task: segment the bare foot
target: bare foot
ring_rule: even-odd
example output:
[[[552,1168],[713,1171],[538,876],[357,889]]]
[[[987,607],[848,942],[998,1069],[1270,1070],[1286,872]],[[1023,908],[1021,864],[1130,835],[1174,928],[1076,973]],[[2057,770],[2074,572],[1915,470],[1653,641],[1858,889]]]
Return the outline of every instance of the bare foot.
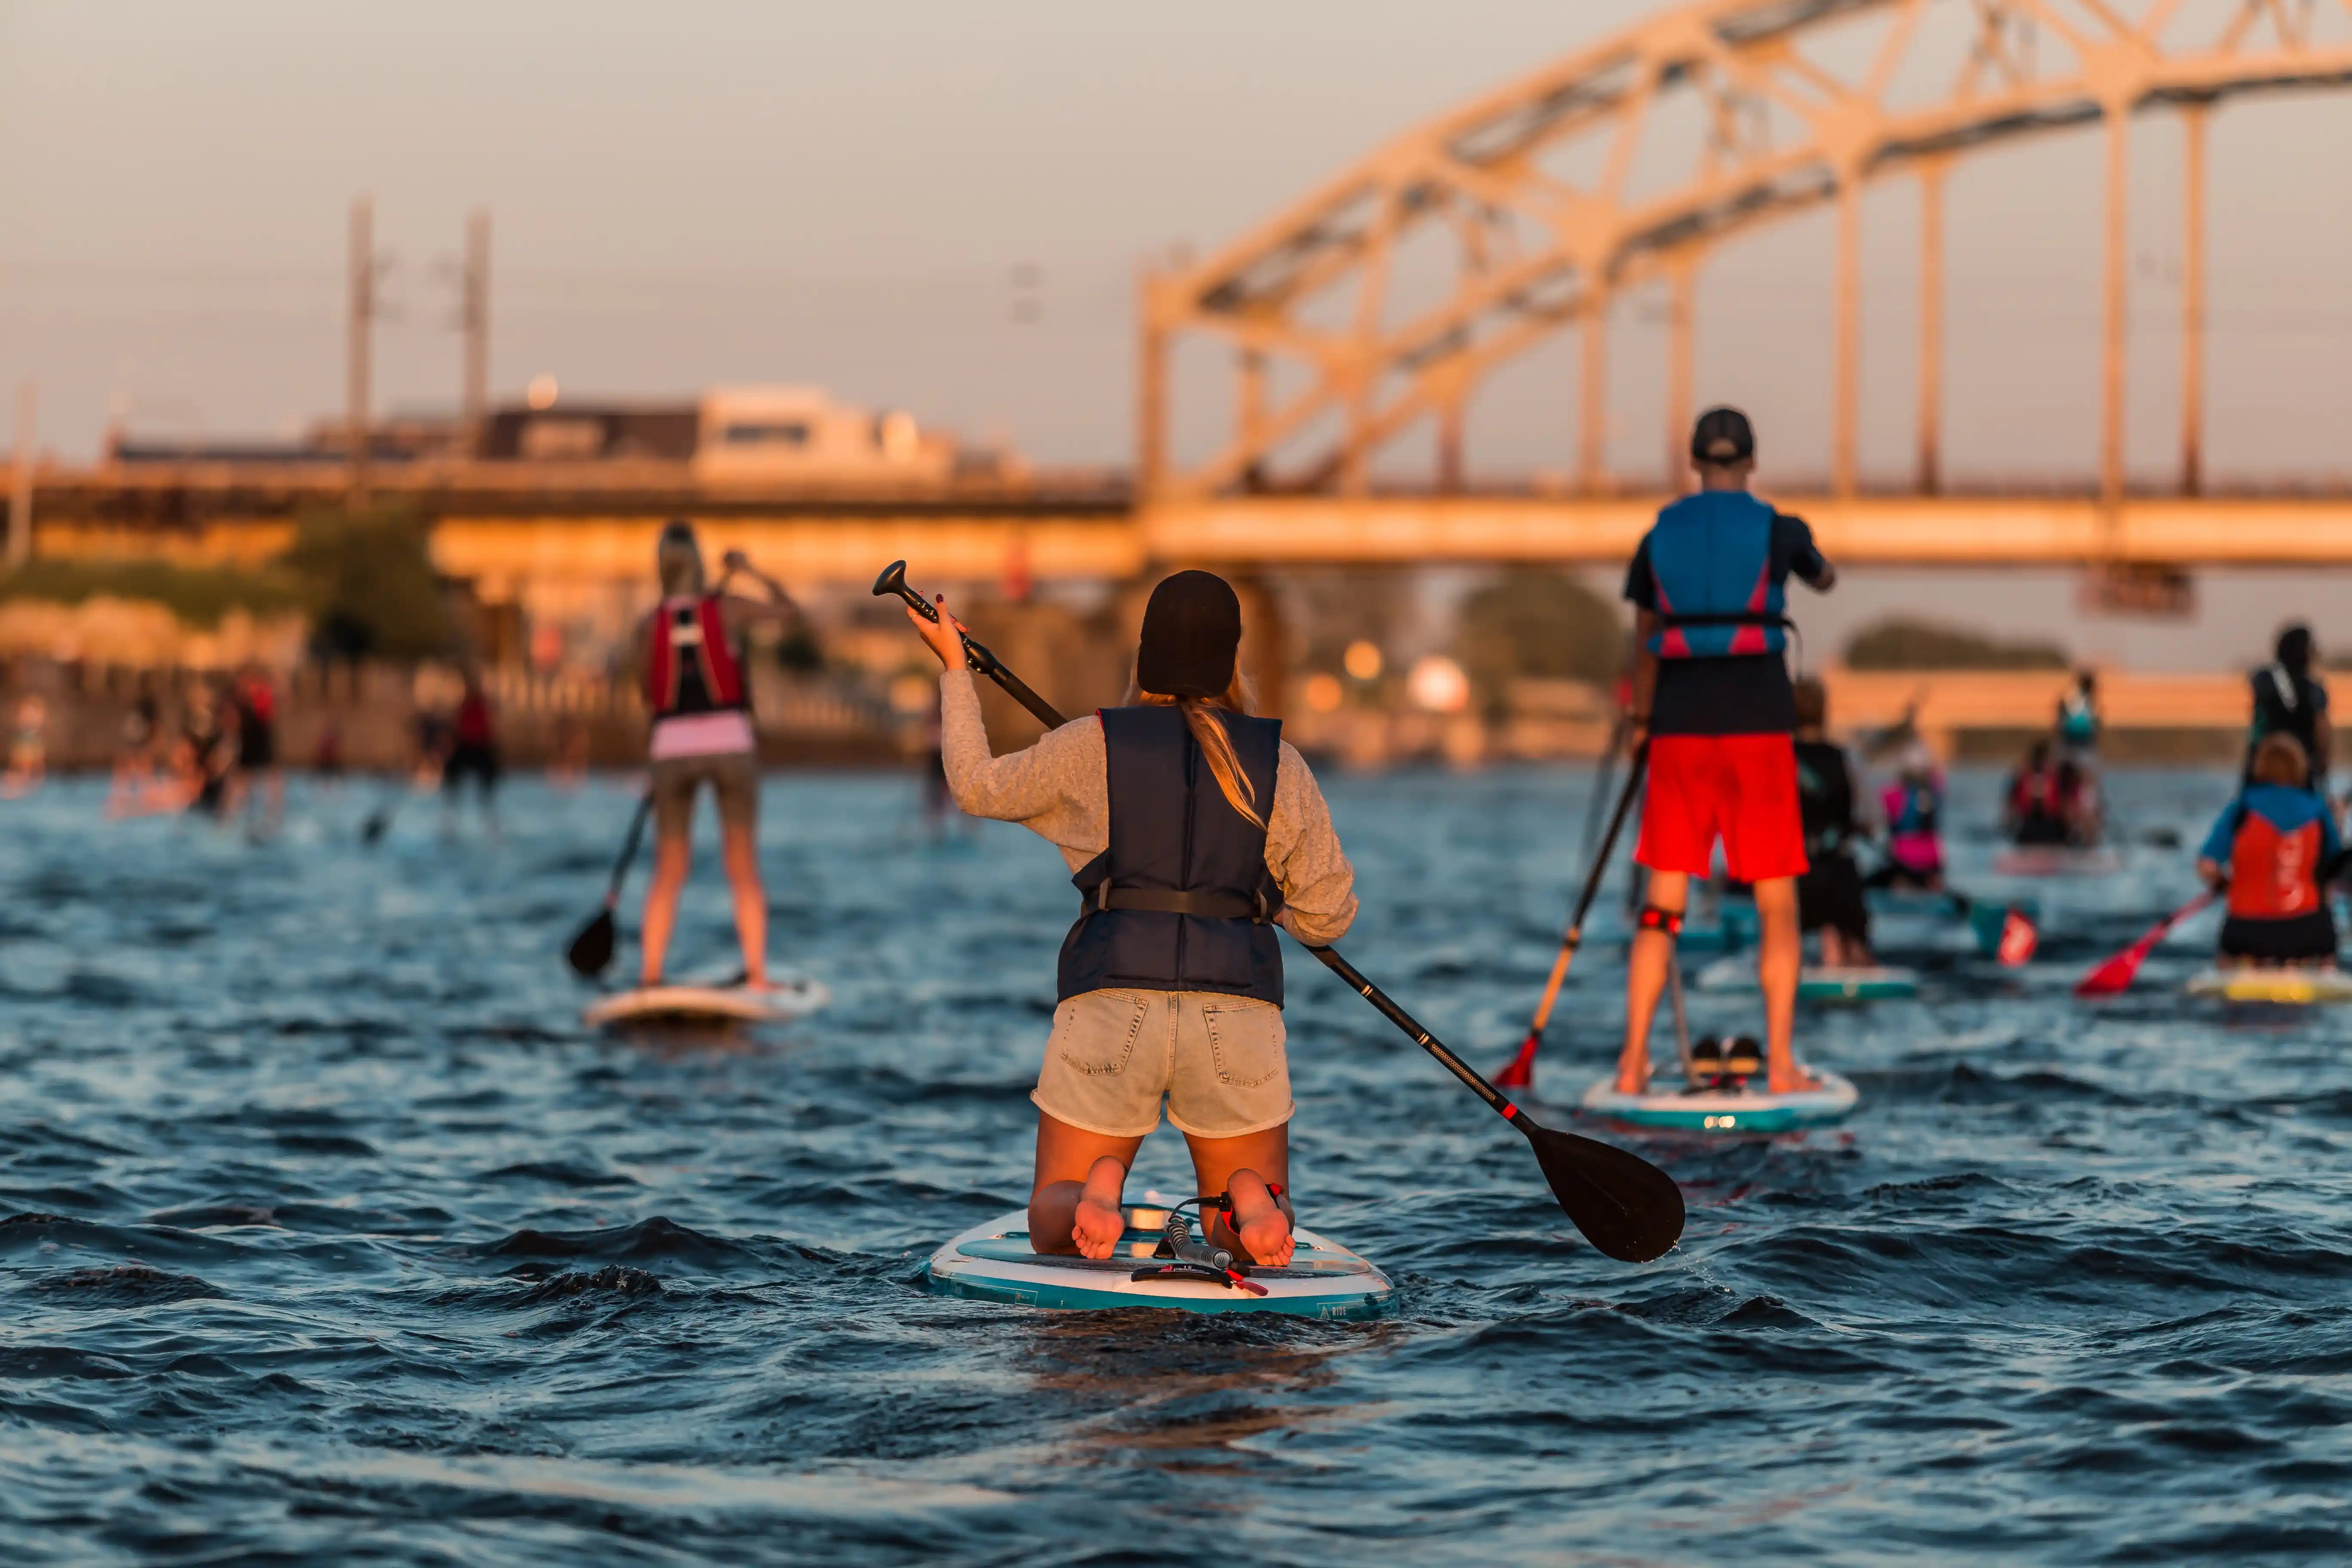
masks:
[[[1645,1061],[1633,1057],[1622,1057],[1616,1081],[1617,1092],[1631,1096],[1637,1096],[1646,1092],[1648,1086],[1648,1077]]]
[[[1250,1262],[1270,1267],[1285,1267],[1291,1261],[1296,1245],[1288,1217],[1265,1183],[1253,1171],[1236,1171],[1229,1180],[1228,1188],[1233,1205],[1229,1222]]]
[[[1116,1160],[1105,1155],[1095,1162],[1076,1205],[1071,1237],[1080,1254],[1089,1258],[1107,1259],[1112,1256],[1126,1229],[1121,1200],[1126,1169]]]
[[[1803,1072],[1792,1065],[1785,1069],[1774,1063],[1768,1074],[1768,1084],[1769,1091],[1774,1094],[1789,1094],[1815,1091],[1824,1087],[1821,1080]]]

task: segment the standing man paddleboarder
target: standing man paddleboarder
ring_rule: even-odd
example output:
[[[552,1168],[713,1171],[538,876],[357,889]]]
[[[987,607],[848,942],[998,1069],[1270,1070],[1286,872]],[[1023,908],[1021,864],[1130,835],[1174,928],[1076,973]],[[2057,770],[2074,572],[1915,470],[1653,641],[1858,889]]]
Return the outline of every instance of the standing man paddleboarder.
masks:
[[[1160,1123],[1162,1103],[1190,1145],[1210,1242],[1254,1263],[1283,1267],[1294,1254],[1286,1126],[1295,1111],[1286,1062],[1278,922],[1309,945],[1329,945],[1346,932],[1356,912],[1352,874],[1311,771],[1272,719],[1253,718],[1237,665],[1241,606],[1231,586],[1214,574],[1191,570],[1161,581],[1149,599],[1129,703],[1056,727],[1023,752],[992,756],[957,620],[908,616],[945,668],[940,685],[945,773],[957,804],[971,816],[1020,822],[1060,849],[1084,903],[1060,953],[1055,1016],[1034,1101],[1040,1109],[1028,1228],[1034,1251],[1108,1258],[1124,1231],[1123,1183],[1144,1137]]]
[[[1706,877],[1719,837],[1732,879],[1752,885],[1761,925],[1758,971],[1766,1005],[1768,1088],[1781,1094],[1817,1087],[1794,1064],[1791,1033],[1802,952],[1795,879],[1808,869],[1792,735],[1798,716],[1786,664],[1785,584],[1791,574],[1825,593],[1836,579],[1805,524],[1748,492],[1756,440],[1745,414],[1718,406],[1698,418],[1690,448],[1701,489],[1664,508],[1633,557],[1623,594],[1636,610],[1632,719],[1633,742],[1649,744],[1649,782],[1636,859],[1651,872],[1629,963],[1626,1029],[1617,1084],[1625,1094],[1645,1093],[1650,1074],[1647,1042],[1694,876]]]
[[[766,903],[757,858],[758,775],[749,679],[747,629],[761,621],[785,621],[799,612],[780,584],[752,567],[740,551],[730,551],[724,561],[727,575],[747,575],[767,590],[764,603],[708,588],[702,557],[692,524],[681,520],[667,523],[656,550],[662,600],[641,626],[637,638],[645,693],[653,720],[649,741],[650,781],[656,832],[656,863],[644,910],[642,984],[660,984],[680,894],[690,868],[693,806],[701,784],[710,784],[720,818],[723,862],[730,881],[747,987],[766,989]]]

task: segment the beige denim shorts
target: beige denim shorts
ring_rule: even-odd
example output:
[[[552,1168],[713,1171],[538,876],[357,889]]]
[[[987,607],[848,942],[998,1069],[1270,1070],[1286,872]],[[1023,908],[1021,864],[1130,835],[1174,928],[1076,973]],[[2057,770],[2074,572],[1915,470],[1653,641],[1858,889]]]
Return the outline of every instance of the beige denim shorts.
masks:
[[[1085,994],[1059,1004],[1033,1101],[1045,1112],[1071,1126],[1113,1137],[1139,1137],[1158,1127],[1164,1096],[1168,1120],[1181,1131],[1201,1137],[1225,1138],[1263,1131],[1288,1122],[1295,1111],[1286,1064],[1285,1026],[1280,1008],[1263,1001],[1223,994],[1105,989]]]
[[[746,826],[757,822],[760,778],[756,758],[749,752],[654,760],[649,770],[657,838],[675,838],[687,836],[691,830],[692,815],[698,790],[706,781],[712,786],[722,827]]]

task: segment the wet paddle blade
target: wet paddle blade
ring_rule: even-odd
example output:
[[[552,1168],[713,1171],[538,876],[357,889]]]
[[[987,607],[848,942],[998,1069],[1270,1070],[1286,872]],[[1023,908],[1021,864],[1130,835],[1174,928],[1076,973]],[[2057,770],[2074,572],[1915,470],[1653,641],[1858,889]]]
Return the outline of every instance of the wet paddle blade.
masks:
[[[1531,1091],[1534,1084],[1533,1068],[1539,1043],[1538,1035],[1530,1031],[1514,1058],[1493,1075],[1490,1080],[1496,1088]]]
[[[568,963],[583,977],[593,978],[602,973],[614,956],[616,930],[614,918],[611,909],[604,909],[583,927],[572,942],[567,953]]]
[[[1636,1155],[1592,1139],[1544,1127],[1519,1110],[1510,1120],[1528,1139],[1555,1196],[1577,1228],[1602,1253],[1622,1262],[1648,1262],[1664,1255],[1676,1244],[1685,1227],[1685,1208],[1679,1187],[1666,1173]]]
[[[2108,959],[2076,984],[2075,994],[2079,997],[2095,997],[2119,994],[2127,990],[2154,948],[2179,923],[2211,902],[2212,894],[2202,895],[2164,920],[2130,947]]]

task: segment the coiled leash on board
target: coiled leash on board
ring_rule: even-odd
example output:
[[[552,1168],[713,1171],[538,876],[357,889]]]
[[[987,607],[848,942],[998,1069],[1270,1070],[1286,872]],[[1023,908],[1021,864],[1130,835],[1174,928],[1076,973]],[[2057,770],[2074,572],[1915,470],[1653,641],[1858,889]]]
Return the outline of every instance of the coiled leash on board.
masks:
[[[1129,1275],[1132,1282],[1172,1279],[1198,1279],[1261,1296],[1268,1294],[1266,1288],[1249,1279],[1229,1251],[1192,1236],[1192,1222],[1181,1210],[1204,1204],[1197,1197],[1171,1206],[1167,1213],[1160,1245],[1153,1257],[1171,1258],[1171,1262],[1136,1269]],[[1217,1212],[1231,1213],[1230,1194],[1221,1194],[1213,1201]],[[1278,1200],[1282,1188],[1269,1183],[1268,1191]]]

